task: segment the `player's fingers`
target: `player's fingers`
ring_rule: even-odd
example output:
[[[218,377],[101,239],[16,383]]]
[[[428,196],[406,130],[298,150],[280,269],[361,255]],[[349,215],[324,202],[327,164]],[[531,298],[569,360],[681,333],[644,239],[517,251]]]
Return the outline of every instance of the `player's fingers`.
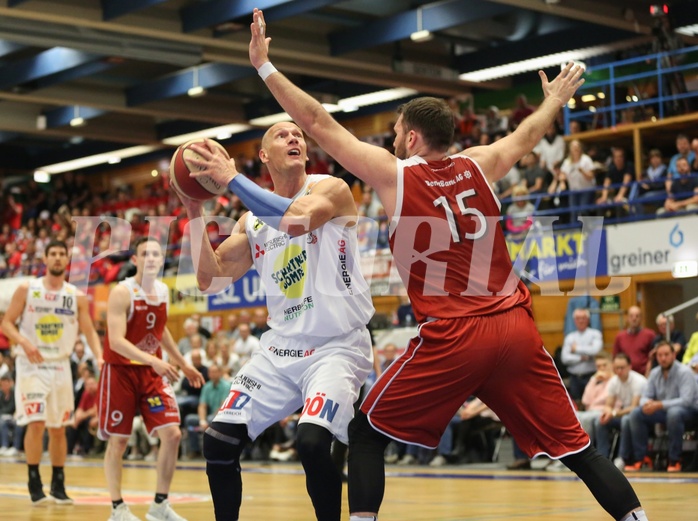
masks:
[[[544,83],[548,83],[548,79],[546,73],[542,70],[538,70],[539,76]]]

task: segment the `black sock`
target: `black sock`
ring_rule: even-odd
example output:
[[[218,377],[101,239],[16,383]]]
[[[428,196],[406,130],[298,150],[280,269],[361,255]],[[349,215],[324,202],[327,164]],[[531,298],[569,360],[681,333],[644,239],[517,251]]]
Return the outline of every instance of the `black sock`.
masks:
[[[168,494],[156,493],[155,496],[154,500],[156,504],[159,504],[166,500],[168,498]]]
[[[53,466],[52,469],[52,483],[63,483],[65,479],[64,476],[64,467]]]
[[[41,479],[39,471],[39,466],[37,463],[36,465],[28,464],[28,468],[29,480],[32,481],[37,481],[41,482]]]
[[[112,501],[112,508],[115,509],[120,505],[124,503],[123,497],[119,499],[114,501]]]

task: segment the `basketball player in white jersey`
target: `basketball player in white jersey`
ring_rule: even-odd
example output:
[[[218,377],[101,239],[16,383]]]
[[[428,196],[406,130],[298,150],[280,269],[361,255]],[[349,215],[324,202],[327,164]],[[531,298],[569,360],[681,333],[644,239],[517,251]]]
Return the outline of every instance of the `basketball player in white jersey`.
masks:
[[[154,238],[142,237],[135,242],[132,260],[136,266],[136,276],[124,280],[112,289],[108,300],[107,321],[107,336],[104,348],[105,365],[100,380],[99,413],[99,438],[108,441],[104,464],[107,483],[112,503],[110,521],[138,521],[124,502],[121,491],[121,480],[123,455],[132,431],[133,417],[140,412],[149,434],[160,438],[157,466],[156,494],[145,518],[149,521],[186,521],[169,506],[168,495],[176,462],[181,435],[179,410],[171,383],[179,379],[177,364],[194,387],[201,387],[204,382],[202,375],[183,358],[166,324],[169,304],[169,290],[164,283],[156,279],[164,262],[161,245]],[[162,359],[162,347],[167,351],[171,364]]]
[[[266,290],[270,330],[261,335],[261,347],[234,378],[230,393],[204,435],[204,454],[217,521],[238,520],[242,491],[239,458],[244,446],[271,425],[302,408],[297,434],[296,448],[306,473],[306,485],[319,521],[339,521],[341,513],[341,475],[331,459],[330,448],[333,436],[346,444],[348,423],[353,417],[353,404],[372,366],[372,347],[366,325],[374,312],[369,289],[358,268],[357,229],[358,216],[354,200],[347,184],[328,175],[306,175],[307,147],[302,131],[295,124],[286,122],[273,125],[264,135],[259,159],[269,168],[275,189],[270,206],[264,196],[269,193],[235,171],[234,161],[224,161],[205,147],[195,149],[204,158],[200,164],[235,192],[251,211],[243,215],[231,234],[214,253],[204,228],[202,204],[179,195],[190,217],[192,249],[200,288],[212,292],[220,291],[254,265]],[[281,223],[278,217],[287,209],[287,218]]]
[[[63,279],[69,260],[67,246],[64,242],[53,240],[46,246],[44,256],[47,272],[45,276],[22,284],[16,289],[2,323],[2,330],[12,343],[18,345],[16,361],[17,381],[15,397],[19,425],[27,425],[24,443],[29,475],[28,485],[32,503],[36,505],[52,500],[59,504],[72,504],[73,500],[67,496],[64,483],[64,467],[67,451],[65,426],[71,424],[74,407],[73,386],[69,359],[78,336],[78,331],[83,333],[100,366],[102,353],[100,341],[90,316],[87,297]],[[47,427],[49,434],[49,451],[53,471],[49,498],[43,491],[39,468],[43,444],[43,434]]]

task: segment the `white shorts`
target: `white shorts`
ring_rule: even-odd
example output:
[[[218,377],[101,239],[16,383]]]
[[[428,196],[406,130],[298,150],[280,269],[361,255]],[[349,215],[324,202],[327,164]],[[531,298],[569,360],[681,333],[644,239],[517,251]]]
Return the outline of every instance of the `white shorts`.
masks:
[[[46,361],[39,364],[32,364],[25,356],[16,356],[16,368],[17,380],[15,388],[15,402],[18,415],[17,420],[17,425],[26,425],[33,422],[44,421],[47,427],[54,428],[70,425],[74,407],[74,393],[71,369],[69,359],[54,361]]]
[[[314,423],[327,429],[338,439],[344,443],[348,442],[347,429],[354,413],[353,405],[358,398],[359,392],[372,367],[372,350],[369,332],[365,329],[358,329],[337,337],[283,337],[270,330],[261,336],[261,347],[234,377],[229,394],[213,420],[227,423],[246,424],[249,437],[253,440],[274,423],[302,409],[299,423]]]

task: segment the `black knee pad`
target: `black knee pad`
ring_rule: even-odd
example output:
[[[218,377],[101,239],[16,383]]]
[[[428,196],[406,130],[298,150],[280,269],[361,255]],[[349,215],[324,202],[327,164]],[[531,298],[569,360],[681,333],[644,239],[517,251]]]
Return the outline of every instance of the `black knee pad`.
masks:
[[[249,441],[246,425],[240,424],[231,424],[220,422],[214,422],[209,425],[204,434],[203,441],[203,455],[208,463],[228,465],[238,461],[243,449]]]
[[[301,460],[308,458],[315,458],[319,456],[329,456],[331,451],[332,433],[323,427],[309,423],[303,423],[298,425],[296,440],[296,449]]]
[[[356,449],[357,447],[366,448],[370,448],[379,451],[383,451],[390,441],[390,438],[375,430],[370,424],[367,417],[363,412],[359,412],[352,420],[349,425],[348,429],[350,453],[352,448]]]

